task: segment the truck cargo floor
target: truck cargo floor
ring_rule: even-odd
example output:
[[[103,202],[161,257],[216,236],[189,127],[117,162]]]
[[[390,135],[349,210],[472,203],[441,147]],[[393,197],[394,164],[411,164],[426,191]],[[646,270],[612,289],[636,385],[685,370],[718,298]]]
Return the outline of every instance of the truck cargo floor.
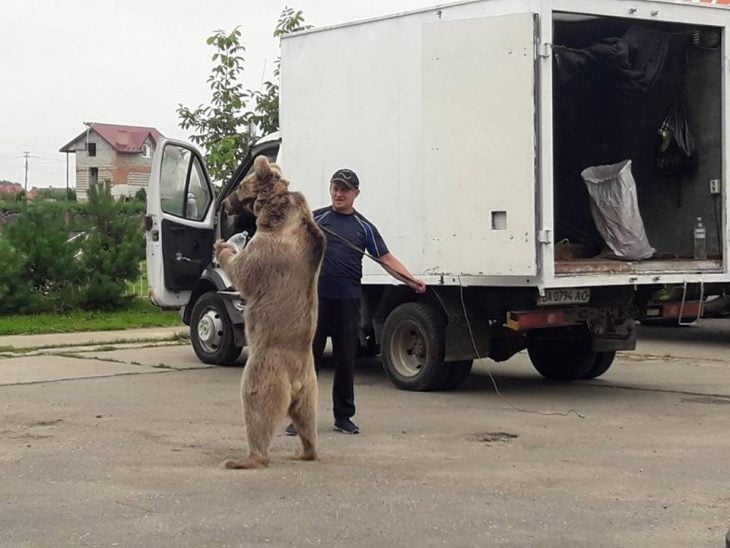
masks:
[[[621,261],[596,257],[596,258],[555,261],[555,274],[614,273],[637,273],[641,274],[650,273],[664,274],[665,273],[722,271],[722,261],[718,259],[699,260],[695,259],[652,259],[640,261]]]

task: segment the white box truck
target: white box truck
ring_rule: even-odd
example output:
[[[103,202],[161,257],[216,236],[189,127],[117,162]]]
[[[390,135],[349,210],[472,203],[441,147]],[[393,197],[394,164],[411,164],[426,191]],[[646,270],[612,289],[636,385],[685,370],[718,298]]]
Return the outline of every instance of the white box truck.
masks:
[[[430,289],[423,297],[397,284],[375,264],[365,261],[361,341],[365,349],[380,350],[385,370],[397,387],[415,390],[454,388],[467,376],[474,358],[489,357],[499,362],[526,348],[536,369],[547,378],[565,380],[593,379],[609,369],[616,351],[635,348],[635,319],[698,316],[705,288],[729,282],[726,177],[728,153],[728,35],[730,12],[719,7],[677,2],[598,0],[473,0],[293,34],[282,38],[280,159],[293,187],[304,192],[312,208],[329,204],[328,177],[340,166],[358,172],[362,190],[356,206],[378,226],[390,248]],[[216,198],[210,190],[195,209],[198,220],[186,219],[185,197],[196,184],[170,182],[180,203],[165,212],[151,182],[147,251],[167,258],[169,268],[189,268],[187,281],[165,287],[165,268],[149,267],[154,300],[164,306],[184,306],[194,345],[206,347],[206,333],[218,333],[200,359],[219,363],[243,347],[242,329],[225,330],[241,322],[239,301],[211,260],[212,239],[240,229],[218,206],[249,169],[243,165]],[[693,236],[699,216],[706,231],[706,255],[696,256]],[[657,302],[656,291],[665,286],[681,287],[679,302]],[[251,152],[274,156],[279,142],[270,140]],[[639,257],[628,254],[632,237],[650,251]],[[206,238],[189,238],[185,230],[207,229]],[[159,148],[155,170],[162,171],[165,145]],[[170,142],[173,146],[195,158],[195,150]]]

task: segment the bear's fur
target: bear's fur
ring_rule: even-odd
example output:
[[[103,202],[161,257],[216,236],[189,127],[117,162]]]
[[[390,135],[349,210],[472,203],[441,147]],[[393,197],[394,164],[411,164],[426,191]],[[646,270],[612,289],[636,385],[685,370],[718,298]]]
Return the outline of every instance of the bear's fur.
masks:
[[[238,201],[256,214],[256,232],[244,249],[238,252],[233,247],[221,241],[215,242],[217,260],[245,301],[245,329],[249,353],[242,380],[241,397],[249,450],[248,458],[226,460],[224,466],[228,468],[263,468],[268,466],[270,449],[274,432],[282,426],[287,413],[296,428],[302,442],[302,450],[296,457],[305,460],[315,460],[317,441],[316,424],[317,382],[311,346],[317,319],[317,279],[325,247],[325,237],[313,219],[311,211],[301,193],[288,191],[288,182],[283,179],[279,170],[261,155],[254,162],[254,173],[243,181],[236,192]]]
[[[225,210],[229,215],[236,214],[253,214],[257,193],[256,186],[259,180],[254,167],[254,172],[252,173],[241,182],[236,190],[227,196],[223,202],[223,206]],[[271,171],[272,183],[272,192],[277,194],[288,190],[289,182],[282,177],[280,167],[275,163],[269,163],[269,167]],[[263,162],[257,158],[255,161]]]

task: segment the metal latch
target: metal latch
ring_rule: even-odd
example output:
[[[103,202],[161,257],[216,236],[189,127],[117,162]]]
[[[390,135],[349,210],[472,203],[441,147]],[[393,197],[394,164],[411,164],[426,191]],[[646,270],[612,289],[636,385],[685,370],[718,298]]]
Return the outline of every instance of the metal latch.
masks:
[[[547,59],[551,58],[552,54],[552,50],[553,46],[552,43],[546,42],[539,45],[538,52],[538,56],[541,58]]]
[[[552,242],[552,231],[550,230],[542,230],[538,231],[538,242],[542,244],[548,244]]]

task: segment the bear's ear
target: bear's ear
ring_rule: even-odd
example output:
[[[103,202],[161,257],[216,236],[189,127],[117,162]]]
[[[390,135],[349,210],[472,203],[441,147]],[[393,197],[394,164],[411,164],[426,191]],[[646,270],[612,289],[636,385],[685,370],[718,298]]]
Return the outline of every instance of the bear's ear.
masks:
[[[272,173],[270,165],[267,158],[262,155],[255,158],[254,163],[254,171],[257,177],[261,180],[266,180],[270,178]]]
[[[282,193],[288,191],[289,181],[285,179],[282,175],[280,166],[276,163],[270,163],[270,165],[273,183],[273,192],[276,194]]]
[[[280,194],[288,191],[289,181],[285,179],[275,179],[273,183],[273,192],[276,194]]]

